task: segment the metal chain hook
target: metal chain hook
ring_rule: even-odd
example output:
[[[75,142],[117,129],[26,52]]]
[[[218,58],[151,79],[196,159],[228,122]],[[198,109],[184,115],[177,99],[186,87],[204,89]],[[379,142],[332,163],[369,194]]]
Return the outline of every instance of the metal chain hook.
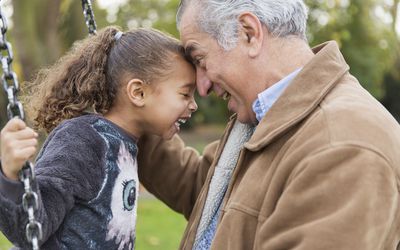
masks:
[[[82,7],[86,25],[87,25],[89,32],[90,35],[95,35],[97,32],[96,21],[95,23],[94,14],[92,8],[91,0],[82,0]]]
[[[17,76],[12,69],[12,65],[13,57],[11,44],[6,39],[6,34],[8,27],[6,18],[2,11],[0,5],[0,29],[1,33],[0,42],[0,60],[3,72],[1,78],[3,88],[7,95],[9,103],[7,107],[8,120],[17,117],[25,121],[25,117],[22,103],[18,100],[17,95],[19,87]],[[42,238],[42,228],[41,223],[36,220],[35,215],[38,208],[38,195],[32,188],[32,184],[35,179],[33,168],[33,164],[30,162],[26,162],[20,173],[20,179],[24,185],[25,192],[22,199],[24,209],[28,214],[28,219],[29,221],[26,227],[26,238],[31,244],[33,250],[39,250],[39,242]],[[91,35],[96,35],[97,29],[92,8],[91,1],[89,0],[82,0],[82,4],[83,12],[86,24]],[[7,54],[3,55],[4,51]]]
[[[6,40],[6,33],[8,28],[6,18],[0,6],[0,29],[1,33],[0,46],[0,60],[2,67],[2,72],[1,79],[4,90],[8,98],[8,102],[7,109],[8,119],[18,117],[24,121],[25,117],[22,103],[18,100],[17,95],[19,90],[19,86],[16,73],[13,71],[12,66],[13,57],[11,44]],[[26,233],[27,241],[31,243],[32,249],[37,250],[39,249],[39,242],[42,238],[42,230],[41,223],[36,220],[35,215],[38,209],[38,194],[32,189],[32,184],[35,180],[35,176],[33,170],[33,165],[30,161],[26,162],[19,175],[21,182],[23,182],[25,192],[22,198],[23,207],[28,215],[28,222],[26,228]]]

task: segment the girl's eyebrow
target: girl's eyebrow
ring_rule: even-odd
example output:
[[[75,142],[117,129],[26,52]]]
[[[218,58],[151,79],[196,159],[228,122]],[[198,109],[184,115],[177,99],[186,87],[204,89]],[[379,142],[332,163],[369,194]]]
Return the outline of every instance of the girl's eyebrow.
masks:
[[[189,83],[185,83],[181,86],[179,87],[182,88],[189,87],[189,88],[196,85],[195,84],[194,82],[187,82]]]

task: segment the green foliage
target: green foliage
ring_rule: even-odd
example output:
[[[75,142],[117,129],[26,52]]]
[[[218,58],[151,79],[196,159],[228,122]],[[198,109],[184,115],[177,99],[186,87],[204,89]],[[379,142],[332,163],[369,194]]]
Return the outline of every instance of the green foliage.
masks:
[[[381,99],[384,105],[394,114],[396,118],[400,120],[400,62],[399,35],[395,33],[394,20],[397,20],[399,0],[388,1],[383,0],[305,0],[310,9],[310,17],[308,23],[308,33],[310,44],[315,45],[328,40],[336,40],[341,48],[346,60],[350,66],[350,70],[373,95]],[[83,38],[87,35],[87,29],[84,24],[80,2],[75,0],[46,0],[36,1],[14,0],[9,2],[14,6],[13,27],[6,36],[12,43],[15,57],[14,66],[21,82],[28,79],[40,68],[52,63],[69,49],[74,41]],[[97,1],[93,1],[97,25],[99,29],[108,25],[117,25],[125,29],[140,27],[153,27],[179,37],[175,22],[175,15],[179,0],[129,0],[121,6],[105,9],[98,8]],[[158,201],[150,200],[140,200],[139,207],[137,249],[177,249],[186,222],[181,216],[172,212]],[[225,123],[229,114],[226,108],[226,103],[212,95],[209,99],[196,97],[199,107],[193,118],[187,126],[192,127],[200,123]],[[1,90],[0,99],[0,127],[6,122],[6,97]],[[0,233],[0,250],[10,248],[9,243]],[[384,22],[384,18],[378,13],[383,13],[385,17],[390,17],[393,22]]]
[[[395,118],[400,122],[400,103],[399,99],[400,91],[400,57],[399,57],[396,62],[392,71],[386,74],[384,80],[385,95],[383,99],[382,100],[383,105],[388,108]]]
[[[391,28],[391,24],[385,24],[379,14],[385,11],[382,6],[384,1],[368,0],[336,1],[315,1],[307,0],[310,7],[309,29],[310,37],[310,43],[315,45],[327,40],[336,40],[339,44],[347,62],[350,66],[350,70],[359,80],[362,85],[378,98],[382,97],[384,93],[383,82],[384,75],[393,67],[393,63],[396,56],[393,51],[396,41],[396,35]]]
[[[128,0],[125,4],[121,6],[115,11],[114,9],[108,10],[108,18],[111,24],[115,24],[124,28],[125,29],[131,29],[141,27],[145,27],[149,28],[152,27],[161,30],[178,38],[178,32],[175,23],[175,15],[179,0]]]
[[[198,105],[198,110],[193,114],[191,119],[185,124],[184,128],[192,128],[199,124],[226,124],[228,118],[231,114],[226,107],[227,103],[213,94],[206,98],[200,97],[196,92],[195,98]]]
[[[176,213],[159,201],[152,199],[141,199],[139,203],[138,213],[136,249],[139,250],[159,250],[157,249],[173,250],[178,249],[181,238],[186,225],[186,221],[183,216]]]
[[[375,97],[384,100],[388,94],[392,94],[392,85],[397,86],[400,82],[388,80],[393,73],[398,70],[394,63],[400,58],[398,46],[400,37],[394,32],[395,27],[393,21],[397,20],[399,0],[388,1],[384,0],[305,0],[309,7],[310,13],[308,31],[309,41],[312,46],[328,40],[336,40],[350,66],[350,70]],[[13,20],[15,25],[11,30],[8,38],[13,42],[15,55],[14,66],[21,81],[29,79],[38,69],[52,63],[69,49],[73,42],[86,36],[88,31],[84,24],[80,1],[70,0],[49,0],[33,1],[15,0],[10,3],[14,8]],[[99,29],[108,25],[117,25],[125,29],[140,27],[154,27],[179,38],[175,22],[175,13],[180,0],[128,0],[120,4],[116,3],[105,9],[100,8],[97,1],[93,1],[96,20]],[[224,102],[211,95],[211,98],[197,98],[199,108],[188,126],[192,127],[199,123],[225,123],[229,115]],[[5,96],[0,94],[0,104],[2,108],[0,112],[0,125],[5,119]],[[386,104],[393,106],[398,104]],[[386,81],[392,82],[387,85]]]
[[[0,250],[7,250],[11,248],[12,246],[12,245],[0,231]]]
[[[399,42],[398,37],[394,31],[394,24],[384,20],[389,16],[394,22],[397,18],[397,8],[399,0],[390,2],[383,0],[305,0],[310,10],[310,17],[308,23],[309,42],[312,46],[330,40],[337,41],[350,67],[350,72],[358,78],[361,84],[373,94],[377,99],[384,99],[389,92],[386,88],[390,85],[384,83],[387,75],[396,70],[394,63],[400,56],[397,47]],[[146,27],[153,27],[178,37],[178,33],[175,24],[175,15],[179,0],[129,0],[116,11],[115,23],[125,28]],[[230,114],[226,108],[226,103],[211,95],[211,98],[197,98],[199,108],[187,126],[192,127],[200,123],[225,123]],[[396,86],[400,83],[391,81]],[[395,103],[400,102],[400,98],[396,99]]]

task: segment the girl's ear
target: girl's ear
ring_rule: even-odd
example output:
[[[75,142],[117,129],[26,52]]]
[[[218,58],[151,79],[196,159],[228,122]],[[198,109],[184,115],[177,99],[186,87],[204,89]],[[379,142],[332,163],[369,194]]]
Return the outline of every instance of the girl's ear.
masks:
[[[142,80],[138,79],[131,79],[128,83],[126,87],[127,96],[131,103],[138,107],[143,107],[145,102],[144,103],[145,95],[145,91],[146,85]]]

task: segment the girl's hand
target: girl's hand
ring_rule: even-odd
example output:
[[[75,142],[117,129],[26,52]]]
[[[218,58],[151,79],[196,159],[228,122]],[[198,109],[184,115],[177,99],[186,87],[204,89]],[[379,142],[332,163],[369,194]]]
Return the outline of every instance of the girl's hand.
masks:
[[[25,122],[17,118],[12,118],[1,131],[0,137],[1,151],[2,156],[1,160],[3,173],[8,179],[18,180],[18,174],[24,165],[27,160],[35,154],[38,141],[37,140],[38,134],[32,129],[26,126]]]

